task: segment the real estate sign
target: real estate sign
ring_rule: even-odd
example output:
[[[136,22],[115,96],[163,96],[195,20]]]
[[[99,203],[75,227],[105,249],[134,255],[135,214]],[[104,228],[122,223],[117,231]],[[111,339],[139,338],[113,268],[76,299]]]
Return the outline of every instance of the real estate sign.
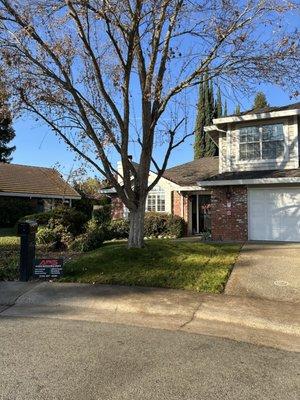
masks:
[[[36,278],[57,278],[63,275],[63,259],[61,258],[42,258],[40,259],[36,259],[34,268],[33,275]]]

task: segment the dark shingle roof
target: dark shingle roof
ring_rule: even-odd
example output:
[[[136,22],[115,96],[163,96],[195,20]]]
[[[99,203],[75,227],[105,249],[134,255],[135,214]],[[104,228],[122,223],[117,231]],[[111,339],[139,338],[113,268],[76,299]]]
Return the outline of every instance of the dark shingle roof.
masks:
[[[167,169],[163,175],[163,177],[181,186],[196,186],[198,181],[210,178],[218,173],[219,163],[218,157],[205,157],[183,164]]]
[[[282,111],[289,110],[300,109],[300,102],[298,102],[293,104],[282,106],[273,106],[257,109],[251,109],[240,113],[239,115],[235,114],[230,115],[230,117],[233,116],[237,116],[250,114],[254,114],[267,113],[277,111]]]
[[[276,170],[256,170],[252,171],[230,172],[226,172],[210,177],[211,178],[202,179],[202,181],[213,181],[234,180],[257,179],[280,178],[284,178],[295,177],[300,178],[300,168],[296,169]]]
[[[35,195],[40,196],[61,198],[63,197],[68,198],[76,198],[80,199],[80,195],[66,182],[63,179],[57,171],[51,168],[37,167],[13,164],[0,163],[0,193],[14,193],[20,195],[24,194],[25,197],[29,195],[32,197]]]

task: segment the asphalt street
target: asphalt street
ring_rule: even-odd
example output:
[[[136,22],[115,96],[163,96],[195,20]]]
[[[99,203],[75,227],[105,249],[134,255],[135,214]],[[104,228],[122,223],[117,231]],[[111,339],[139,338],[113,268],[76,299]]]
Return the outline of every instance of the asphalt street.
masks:
[[[24,318],[2,317],[0,321],[0,400],[70,399],[75,400],[144,400],[165,399],[208,400],[213,399],[248,400],[288,400],[299,399],[300,388],[299,377],[300,363],[299,354],[218,338],[179,332],[95,322],[34,318]]]

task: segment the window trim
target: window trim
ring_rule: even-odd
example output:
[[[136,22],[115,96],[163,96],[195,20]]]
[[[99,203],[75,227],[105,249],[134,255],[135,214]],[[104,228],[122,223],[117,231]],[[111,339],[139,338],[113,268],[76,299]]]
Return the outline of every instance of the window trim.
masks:
[[[150,212],[165,213],[166,211],[166,190],[159,186],[154,188],[148,193],[146,201],[146,212]],[[155,210],[148,210],[148,201],[149,195],[155,196]],[[164,198],[164,210],[158,210],[158,195],[161,195],[159,194],[163,194]]]
[[[281,162],[287,159],[288,154],[287,153],[288,146],[287,141],[287,126],[286,121],[281,120],[274,122],[258,122],[250,124],[245,125],[241,125],[236,129],[237,133],[238,148],[237,151],[237,163],[242,164],[265,164]],[[280,123],[283,127],[283,147],[284,147],[282,156],[276,158],[270,159],[262,159],[264,158],[256,159],[252,159],[244,160],[240,159],[240,132],[241,128],[258,127],[260,134],[260,151],[262,155],[262,143],[263,143],[261,135],[261,129],[263,126],[274,125],[279,125]]]

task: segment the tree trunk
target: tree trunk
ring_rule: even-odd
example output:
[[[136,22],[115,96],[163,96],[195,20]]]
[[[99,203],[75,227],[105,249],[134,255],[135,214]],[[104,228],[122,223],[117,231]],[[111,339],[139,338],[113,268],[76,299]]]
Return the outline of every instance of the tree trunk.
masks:
[[[128,248],[142,248],[144,245],[144,227],[145,207],[145,203],[141,202],[136,210],[130,212],[129,218],[130,222],[130,227],[128,243]]]

